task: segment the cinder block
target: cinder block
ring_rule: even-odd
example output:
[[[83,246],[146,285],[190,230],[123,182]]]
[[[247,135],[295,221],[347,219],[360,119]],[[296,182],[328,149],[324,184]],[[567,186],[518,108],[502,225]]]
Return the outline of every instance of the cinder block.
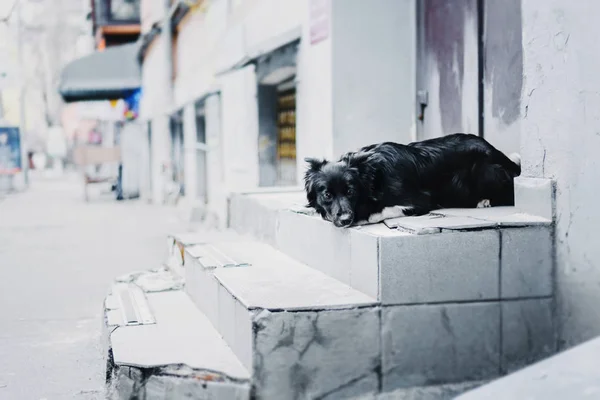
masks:
[[[255,340],[254,345],[254,372],[257,398],[275,398],[350,398],[378,391],[378,380],[375,375],[381,363],[380,350],[380,310],[375,308],[327,311],[312,311],[289,313],[264,311],[257,315],[254,321]]]
[[[458,382],[491,378],[498,374],[500,369],[500,305],[495,302],[483,303],[434,305],[390,306],[382,309],[382,348],[383,370],[383,391],[387,392],[401,387],[424,386],[431,384]]]
[[[350,286],[358,290],[375,299],[379,299],[379,238],[362,230],[350,230]]]
[[[550,220],[554,220],[555,200],[555,187],[554,182],[550,179],[523,177],[518,177],[514,179],[515,193],[515,206],[520,209],[530,214],[537,215]]]
[[[553,267],[553,246],[550,226],[537,226],[535,227],[515,228],[503,229],[501,233],[502,240],[501,265],[501,298],[514,298],[548,296],[552,295],[553,291],[552,273]]]
[[[533,299],[529,300],[519,300],[503,301],[501,305],[502,309],[502,330],[503,334],[502,347],[502,370],[509,373],[552,355],[556,350],[556,342],[551,299]]]
[[[277,246],[280,250],[301,262],[347,284],[350,284],[351,265],[350,242],[350,229],[337,228],[330,222],[322,220],[320,216],[311,216],[289,211],[280,211],[277,232]]]
[[[459,301],[473,301],[499,298],[499,234],[495,229],[486,231],[447,233],[424,235],[408,235],[396,237],[380,237],[380,247],[379,270],[381,286],[380,291],[380,299],[383,304],[405,304]]]

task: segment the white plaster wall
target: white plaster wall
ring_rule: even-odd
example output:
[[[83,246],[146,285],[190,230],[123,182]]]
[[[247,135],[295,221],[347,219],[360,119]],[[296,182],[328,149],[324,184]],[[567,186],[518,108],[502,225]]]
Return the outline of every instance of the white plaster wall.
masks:
[[[566,1],[562,0],[531,0],[522,2],[524,87],[522,93],[521,149],[523,161],[523,175],[556,179],[557,184],[556,201],[557,213],[556,236],[559,342],[564,346],[571,346],[600,334],[600,249],[597,230],[600,225],[600,210],[598,203],[600,176],[600,83],[597,46],[599,29],[597,18],[600,13],[600,2],[593,0]]]
[[[164,41],[159,37],[152,46],[147,51],[142,67],[142,89],[143,93],[140,104],[140,120],[150,120],[157,114],[166,112],[164,98],[164,89],[163,85],[165,81],[164,76],[167,67],[165,58]]]
[[[256,4],[249,12],[244,20],[245,34],[244,38],[246,48],[250,49],[254,48],[262,43],[267,43],[278,36],[283,35],[296,28],[300,28],[308,16],[306,12],[308,0],[259,0]]]
[[[210,212],[217,217],[217,226],[225,229],[227,220],[227,188],[225,182],[225,169],[226,161],[224,148],[222,138],[222,120],[221,95],[211,95],[205,101],[206,135],[206,143],[210,150],[207,154],[207,207]]]
[[[415,118],[414,111],[416,84],[415,80],[416,46],[416,0],[333,0],[332,38],[333,114],[333,151],[335,156],[365,145],[388,140],[405,143],[411,141]]]
[[[256,98],[257,86],[254,65],[250,65],[246,67],[223,76],[221,85],[222,127],[222,135],[223,155],[225,159],[225,169],[224,174],[227,189],[231,191],[250,190],[258,187],[259,180],[258,163],[258,114]]]
[[[331,36],[323,41],[314,44],[310,43],[310,25],[306,22],[303,27],[301,44],[299,48],[297,74],[297,135],[296,139],[297,153],[297,182],[302,182],[306,167],[303,160],[307,157],[314,157],[333,158],[333,111],[332,88],[333,79],[332,74],[332,43]],[[306,6],[303,12],[308,22],[309,10]]]
[[[195,108],[194,103],[189,103],[183,108],[183,112],[184,158],[183,162],[185,174],[184,173],[185,195],[187,199],[196,200],[198,195],[198,180],[196,162],[196,145],[197,139],[195,113]]]

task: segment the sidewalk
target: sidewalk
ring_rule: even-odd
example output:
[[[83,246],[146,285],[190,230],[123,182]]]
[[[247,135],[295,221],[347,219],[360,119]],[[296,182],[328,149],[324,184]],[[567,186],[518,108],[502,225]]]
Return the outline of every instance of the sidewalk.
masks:
[[[173,208],[151,206],[138,201],[115,202],[114,196],[92,197],[90,203],[84,203],[81,183],[76,176],[68,175],[65,179],[35,177],[29,190],[0,198],[0,337],[0,399],[103,399],[105,373],[100,340],[102,301],[113,278],[123,273],[159,266],[166,253],[166,232],[174,230],[185,230],[184,224],[176,218],[177,214]]]

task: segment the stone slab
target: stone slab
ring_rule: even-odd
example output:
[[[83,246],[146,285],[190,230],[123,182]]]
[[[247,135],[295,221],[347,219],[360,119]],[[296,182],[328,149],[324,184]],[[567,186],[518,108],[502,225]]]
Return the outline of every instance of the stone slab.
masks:
[[[430,385],[443,382],[447,383],[486,379],[497,375],[500,370],[500,305],[495,302],[482,303],[430,305],[394,306],[382,308],[382,329],[383,391],[392,391],[399,388]]]
[[[379,275],[381,284],[380,299],[383,304],[407,304],[458,301],[475,301],[487,299],[499,299],[499,256],[500,242],[499,233],[495,230],[447,233],[428,235],[407,235],[399,237],[380,237]]]
[[[485,399],[504,400],[524,399],[533,400],[591,399],[600,398],[600,369],[597,362],[600,358],[600,338],[595,338],[568,350],[546,359],[507,376],[459,396],[457,400],[481,400]]]
[[[337,308],[374,305],[376,300],[343,283],[309,267],[272,248],[266,244],[251,242],[240,242],[231,245],[231,250],[252,263],[250,267],[238,268],[222,268],[215,270],[214,275],[219,282],[223,286],[248,309],[300,310],[305,309]]]
[[[556,352],[555,326],[553,322],[552,299],[536,299],[503,301],[501,305],[502,309],[502,330],[503,334],[502,347],[502,372],[512,372],[549,356]]]
[[[386,226],[407,231],[416,234],[420,234],[439,233],[442,229],[457,230],[463,230],[493,228],[497,225],[492,222],[465,216],[447,216],[431,214],[422,216],[396,218],[385,221]]]
[[[463,217],[472,218],[485,221],[494,224],[499,227],[549,225],[553,222],[549,219],[535,215],[529,214],[515,207],[502,207],[477,208],[457,209],[443,209],[432,211],[431,215],[441,215],[449,217]]]
[[[551,179],[535,178],[521,176],[514,179],[515,193],[515,206],[527,213],[539,216],[549,220],[554,220],[555,211],[555,187],[554,183]]]
[[[501,259],[501,298],[519,298],[551,296],[553,292],[553,240],[550,226],[538,226],[537,227],[515,228],[509,228],[502,230],[501,235],[502,252]]]
[[[230,378],[245,380],[250,379],[250,375],[204,314],[199,311],[188,296],[183,291],[170,291],[159,293],[153,293],[147,295],[150,306],[154,313],[157,323],[152,325],[128,326],[117,327],[110,335],[110,339],[115,365],[135,366],[147,368],[172,364],[184,364],[195,369],[217,371]]]

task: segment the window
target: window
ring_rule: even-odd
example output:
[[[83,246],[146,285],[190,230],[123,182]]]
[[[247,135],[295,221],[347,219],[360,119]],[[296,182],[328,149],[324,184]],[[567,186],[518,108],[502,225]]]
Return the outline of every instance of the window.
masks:
[[[109,10],[110,20],[115,21],[140,21],[140,0],[109,0]]]

